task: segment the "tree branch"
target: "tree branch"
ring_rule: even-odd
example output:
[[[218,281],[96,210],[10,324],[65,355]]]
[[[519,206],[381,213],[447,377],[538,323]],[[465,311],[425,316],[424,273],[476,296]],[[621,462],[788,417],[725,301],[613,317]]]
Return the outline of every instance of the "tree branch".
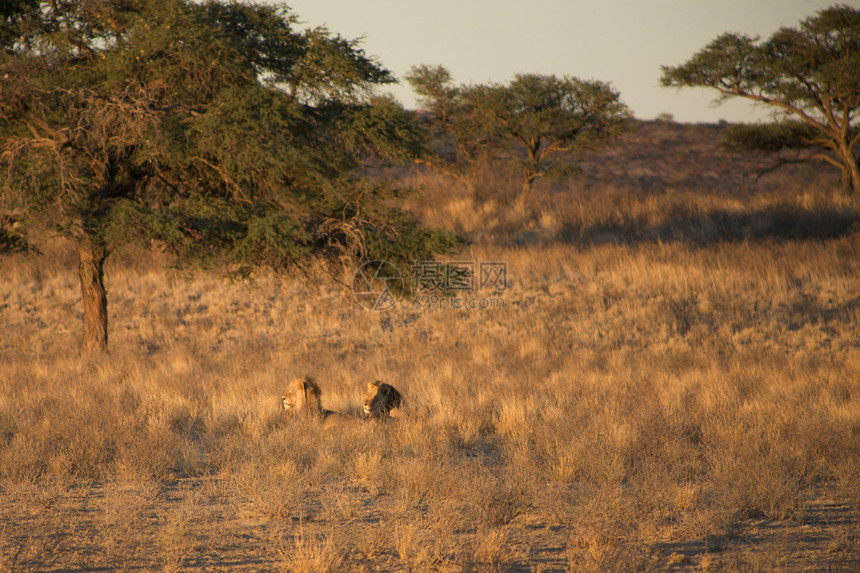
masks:
[[[192,158],[208,166],[221,175],[222,179],[228,186],[233,188],[237,197],[241,200],[249,203],[250,199],[246,195],[239,185],[232,179],[223,167],[218,166],[199,156],[195,156]]]
[[[808,157],[810,158],[794,159],[780,159],[773,164],[760,170],[755,170],[755,181],[758,181],[762,177],[787,165],[792,165],[808,163],[820,158],[817,157]]]
[[[800,117],[805,122],[819,129],[825,130],[827,126],[814,118],[801,108],[797,107],[785,102],[767,97],[762,95],[744,91],[739,88],[730,91],[719,88],[715,88],[722,93],[729,96],[737,96],[742,97],[777,107],[789,112]]]

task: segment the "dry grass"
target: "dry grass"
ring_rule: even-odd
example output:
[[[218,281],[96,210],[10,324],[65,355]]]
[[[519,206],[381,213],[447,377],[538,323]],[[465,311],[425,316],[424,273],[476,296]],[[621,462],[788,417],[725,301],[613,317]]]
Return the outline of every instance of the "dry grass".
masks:
[[[405,304],[382,314],[362,310],[343,292],[323,282],[315,288],[262,276],[254,286],[234,285],[206,275],[187,277],[161,269],[164,262],[135,252],[115,255],[107,271],[112,350],[108,358],[89,360],[78,354],[80,312],[73,257],[63,247],[49,244],[42,259],[6,258],[0,264],[0,567],[12,571],[69,569],[150,570],[422,571],[591,570],[850,570],[860,566],[860,238],[855,207],[818,180],[777,176],[750,188],[696,187],[667,160],[671,189],[637,179],[606,182],[599,157],[585,167],[593,181],[539,186],[532,212],[501,223],[463,254],[461,259],[507,262],[510,287],[503,293],[504,309],[418,311]],[[311,420],[283,420],[277,403],[289,379],[309,372],[321,382],[324,408],[359,412],[366,382],[382,379],[401,389],[415,415],[392,423],[357,423],[324,430]],[[408,174],[426,189],[412,205],[429,221],[474,232],[499,208],[491,193],[511,183],[504,170],[482,170],[474,194],[429,174]],[[641,132],[632,149],[645,149]],[[666,135],[656,125],[651,142]],[[669,146],[668,158],[684,159]]]

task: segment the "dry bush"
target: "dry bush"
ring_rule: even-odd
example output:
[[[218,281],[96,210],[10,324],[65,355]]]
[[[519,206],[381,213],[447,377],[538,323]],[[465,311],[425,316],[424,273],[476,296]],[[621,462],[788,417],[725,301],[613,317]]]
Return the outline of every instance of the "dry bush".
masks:
[[[398,569],[404,568],[409,571],[439,570],[454,558],[451,535],[450,525],[444,521],[438,521],[419,518],[412,521],[398,524],[394,526],[393,535],[394,548],[399,559],[401,565]]]
[[[503,527],[490,528],[480,527],[475,535],[473,544],[460,559],[463,571],[488,571],[499,572],[507,570],[517,556],[510,546],[509,539],[510,531]]]
[[[285,549],[278,550],[283,561],[282,570],[294,573],[327,573],[341,570],[345,555],[340,541],[331,533],[323,536],[313,537],[307,535],[304,531],[300,532]]]

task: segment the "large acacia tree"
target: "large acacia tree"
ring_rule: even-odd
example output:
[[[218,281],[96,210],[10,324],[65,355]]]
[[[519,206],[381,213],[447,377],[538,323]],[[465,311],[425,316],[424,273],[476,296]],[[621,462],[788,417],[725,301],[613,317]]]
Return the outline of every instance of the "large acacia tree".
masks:
[[[592,149],[597,143],[622,132],[628,125],[631,111],[621,102],[619,93],[605,82],[553,75],[519,74],[507,84],[453,86],[450,75],[444,67],[416,66],[406,77],[433,117],[436,132],[443,135],[442,154],[433,166],[461,177],[465,167],[485,153],[504,154],[512,153],[523,175],[521,190],[514,199],[513,205],[522,205],[530,195],[534,182],[541,177],[568,174],[576,168],[571,155],[574,151]]]
[[[357,176],[362,159],[371,155],[406,159],[421,151],[423,141],[409,114],[392,100],[374,96],[374,86],[395,81],[391,73],[363,52],[359,45],[321,28],[299,31],[289,8],[214,1],[162,0],[15,0],[0,9],[0,214],[19,222],[19,228],[51,228],[74,243],[79,256],[86,348],[107,349],[107,300],[104,282],[104,261],[114,249],[133,240],[149,248],[170,249],[183,260],[198,260],[243,276],[264,265],[280,272],[310,271],[337,260],[375,257],[401,263],[452,246],[448,236],[415,226],[391,201],[392,190]]]
[[[731,131],[733,145],[742,147],[774,151],[782,149],[804,149],[813,151],[808,158],[825,161],[841,168],[843,188],[848,192],[860,192],[860,131],[857,120],[860,109],[860,10],[846,6],[836,6],[821,11],[800,23],[798,28],[782,28],[766,40],[733,33],[721,35],[685,63],[675,67],[663,67],[662,85],[682,87],[687,86],[712,88],[718,91],[722,100],[739,97],[773,108],[779,124],[774,125],[749,126]]]

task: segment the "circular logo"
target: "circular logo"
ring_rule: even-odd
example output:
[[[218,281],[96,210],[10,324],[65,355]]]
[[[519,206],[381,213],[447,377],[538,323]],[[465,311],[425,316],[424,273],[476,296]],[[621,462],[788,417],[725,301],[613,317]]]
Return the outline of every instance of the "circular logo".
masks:
[[[397,303],[402,295],[405,286],[403,278],[396,266],[384,260],[373,260],[362,264],[357,270],[353,278],[352,291],[357,302],[365,309],[377,311],[383,311],[393,308]]]

